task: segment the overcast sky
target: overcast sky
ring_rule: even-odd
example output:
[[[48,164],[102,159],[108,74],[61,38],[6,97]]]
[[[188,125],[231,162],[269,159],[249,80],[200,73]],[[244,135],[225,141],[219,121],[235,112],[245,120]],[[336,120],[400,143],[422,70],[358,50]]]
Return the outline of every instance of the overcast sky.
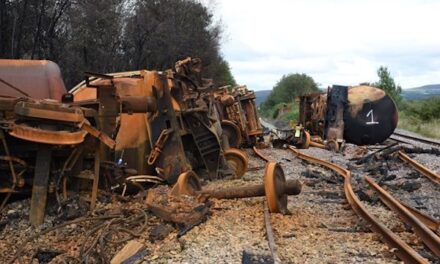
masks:
[[[353,85],[377,80],[376,70],[381,65],[388,66],[395,80],[404,88],[410,88],[428,84],[440,84],[440,1],[407,1],[401,0],[365,1],[283,0],[218,0],[216,11],[225,26],[225,33],[222,48],[223,54],[230,64],[234,77],[239,84],[247,84],[249,88],[256,90],[271,89],[284,73],[305,73],[313,77],[315,81],[324,87],[333,84]]]

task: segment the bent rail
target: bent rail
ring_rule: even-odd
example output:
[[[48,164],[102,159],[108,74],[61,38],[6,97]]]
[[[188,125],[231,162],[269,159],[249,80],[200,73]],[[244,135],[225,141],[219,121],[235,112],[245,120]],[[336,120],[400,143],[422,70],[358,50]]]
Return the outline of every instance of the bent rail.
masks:
[[[365,179],[372,188],[379,193],[381,199],[385,205],[400,216],[405,222],[411,226],[416,234],[420,237],[427,247],[431,249],[436,255],[436,256],[440,257],[440,238],[426,226],[404,206],[395,199],[386,191],[382,188],[370,177],[366,176]]]
[[[412,159],[407,155],[401,151],[398,151],[398,157],[402,160],[404,161],[416,170],[427,177],[432,181],[436,183],[440,184],[440,175],[437,174],[424,166],[416,161]]]
[[[253,145],[253,150],[256,155],[263,160],[267,162],[271,161],[270,160],[270,159],[266,157],[254,146]]]
[[[344,191],[347,199],[350,205],[355,212],[369,223],[372,231],[380,234],[385,242],[392,248],[398,249],[393,253],[400,259],[406,263],[429,263],[406,243],[402,240],[394,233],[384,225],[377,220],[374,216],[369,213],[356,196],[351,185],[351,172],[333,163],[303,154],[289,145],[289,149],[299,158],[323,166],[336,172],[344,178]]]
[[[405,143],[410,143],[403,140],[395,139],[397,138],[393,137],[392,136],[397,136],[403,138],[409,139],[409,140],[422,142],[422,143],[430,145],[434,145],[438,147],[440,147],[440,144],[438,140],[436,140],[432,139],[432,140],[425,138],[413,136],[408,135],[396,132],[392,133],[391,139]]]

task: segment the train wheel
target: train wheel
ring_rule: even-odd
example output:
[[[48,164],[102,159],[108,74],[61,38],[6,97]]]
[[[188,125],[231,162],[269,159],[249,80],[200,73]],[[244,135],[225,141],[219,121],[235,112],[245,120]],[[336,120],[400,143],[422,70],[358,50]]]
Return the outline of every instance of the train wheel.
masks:
[[[195,172],[191,171],[190,171],[185,172],[180,174],[176,183],[173,187],[171,191],[172,196],[189,195],[196,195],[198,191],[202,190],[201,189],[201,186],[199,178]]]
[[[339,145],[336,140],[330,139],[332,140],[328,140],[326,145],[326,149],[327,149],[334,152],[339,152]]]
[[[305,149],[309,148],[311,140],[311,138],[310,133],[304,130],[303,132],[304,134],[303,141],[301,143],[300,147],[301,149]]]
[[[229,142],[229,146],[232,148],[238,148],[242,143],[242,137],[241,132],[239,128],[236,124],[231,121],[227,120],[223,120],[221,123],[222,131],[222,133],[226,134],[227,137]]]
[[[247,170],[248,166],[249,158],[246,153],[238,149],[234,148],[229,148],[231,149],[226,150],[224,154],[225,158],[227,161],[229,166],[234,170],[236,177],[236,178],[240,178],[244,175]]]
[[[279,164],[271,161],[267,163],[264,176],[264,181],[265,193],[269,210],[272,213],[280,213],[285,214],[289,213],[287,209],[287,194],[285,194],[284,190],[286,183],[286,181],[283,170]]]

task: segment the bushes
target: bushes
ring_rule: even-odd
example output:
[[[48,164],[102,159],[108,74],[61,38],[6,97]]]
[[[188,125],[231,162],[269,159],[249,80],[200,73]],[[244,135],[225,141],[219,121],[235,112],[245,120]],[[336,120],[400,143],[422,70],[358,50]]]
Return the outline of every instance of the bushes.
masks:
[[[436,96],[425,100],[413,101],[402,101],[399,105],[400,110],[399,117],[399,122],[398,127],[404,129],[412,131],[429,137],[440,138],[440,96]]]
[[[425,100],[413,101],[406,101],[401,104],[401,111],[406,113],[408,115],[427,121],[434,119],[440,119],[440,96],[436,96]]]
[[[312,92],[319,91],[315,82],[309,75],[296,73],[292,74],[285,75],[280,79],[274,87],[271,93],[261,105],[260,110],[262,115],[268,117],[273,117],[274,113],[279,106],[280,103],[284,103],[291,104],[294,100],[298,96]]]

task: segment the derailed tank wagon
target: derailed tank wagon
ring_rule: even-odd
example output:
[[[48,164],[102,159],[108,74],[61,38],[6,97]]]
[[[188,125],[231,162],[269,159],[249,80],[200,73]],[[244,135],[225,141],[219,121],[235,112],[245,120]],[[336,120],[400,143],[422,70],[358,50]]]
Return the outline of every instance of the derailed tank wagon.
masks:
[[[299,97],[299,122],[291,132],[298,136],[292,137],[291,142],[302,147],[307,147],[311,145],[328,148],[337,151],[341,148],[344,142],[360,145],[370,145],[383,142],[392,134],[398,123],[398,113],[397,108],[393,100],[382,90],[374,87],[366,86],[356,86],[352,87],[335,85],[325,93],[316,93],[305,95]]]
[[[5,62],[4,68],[20,66],[0,77],[6,87],[1,91],[11,90],[13,94],[0,98],[2,150],[0,154],[2,162],[1,191],[4,195],[3,206],[13,193],[32,194],[30,218],[33,225],[40,225],[43,221],[47,199],[56,198],[60,206],[72,193],[89,192],[85,197],[94,207],[99,187],[109,191],[120,190],[124,192],[128,186],[144,189],[146,182],[174,184],[180,177],[190,172],[209,180],[227,177],[241,177],[246,171],[248,163],[247,154],[238,149],[230,147],[229,139],[223,132],[221,114],[215,102],[215,89],[210,80],[201,78],[201,60],[188,58],[176,63],[175,68],[162,72],[146,70],[108,74],[86,73],[86,79],[67,94],[59,71],[55,63],[28,61],[30,65],[40,65],[28,76],[22,76],[17,88],[20,67],[28,67],[27,61]],[[245,90],[247,94],[237,94],[244,100],[238,101],[244,110],[241,115],[251,114],[254,122],[243,124],[250,137],[261,133],[251,92]],[[31,82],[37,72],[45,82]]]
[[[207,91],[212,89],[210,80],[201,79],[201,60],[188,58],[182,61],[177,62],[174,70],[168,70],[164,72],[150,71],[143,71],[117,74],[103,78],[99,76],[89,83],[96,87],[113,86],[118,96],[150,96],[156,99],[157,109],[154,113],[140,114],[122,114],[118,120],[119,132],[116,136],[116,158],[127,166],[136,170],[139,175],[157,175],[169,183],[175,183],[180,174],[193,170],[199,175],[207,179],[215,179],[234,175],[235,171],[231,170],[223,154],[222,144],[220,138],[221,129],[215,110],[210,102],[210,95]],[[75,88],[71,91],[75,99],[75,104],[84,105],[91,100],[95,100],[96,92],[85,83]]]

